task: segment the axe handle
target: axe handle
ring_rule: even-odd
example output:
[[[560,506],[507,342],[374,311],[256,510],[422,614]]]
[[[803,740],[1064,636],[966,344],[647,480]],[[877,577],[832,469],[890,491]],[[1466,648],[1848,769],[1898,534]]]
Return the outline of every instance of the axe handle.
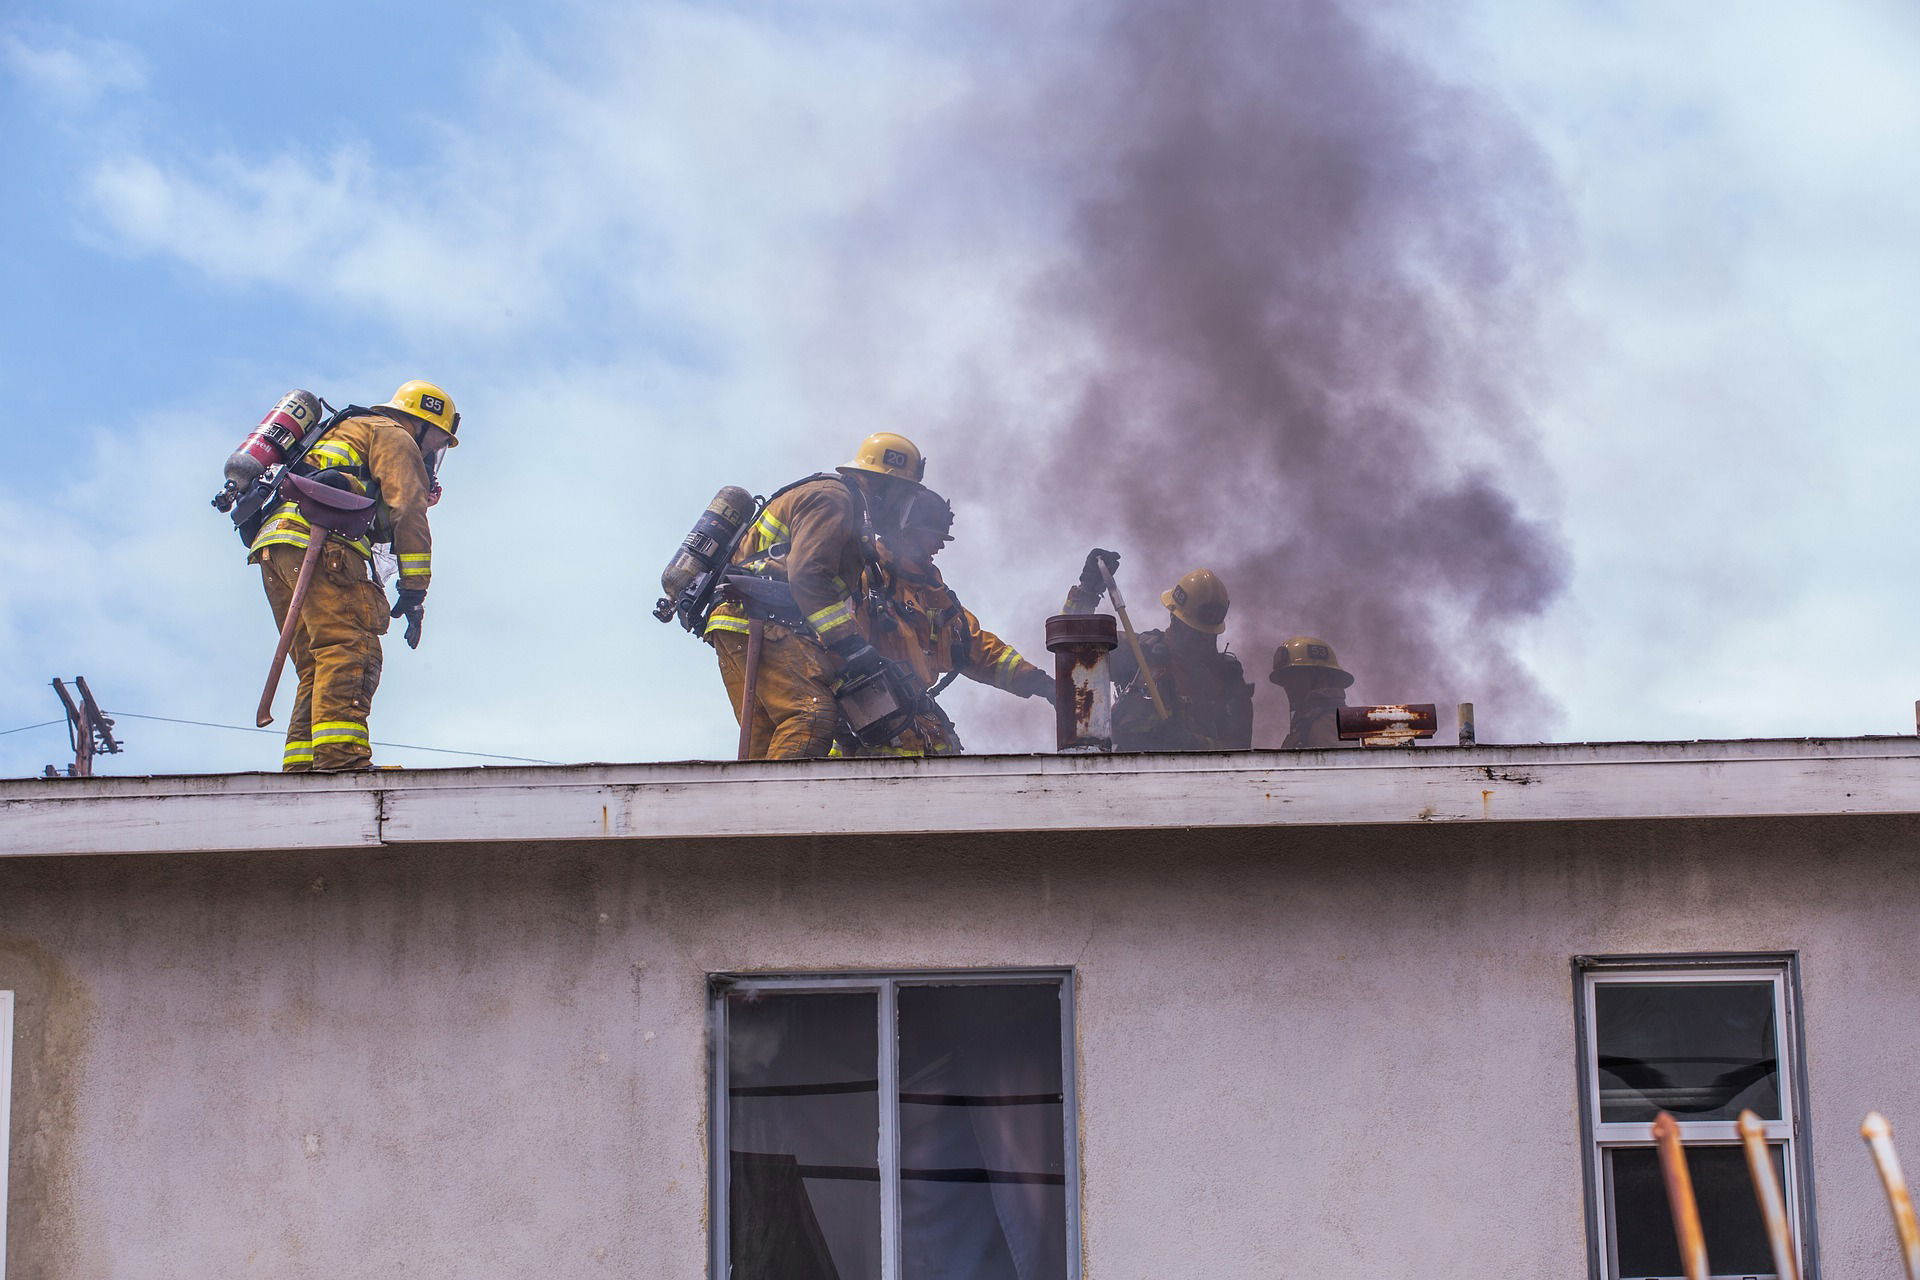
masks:
[[[1889,1202],[1899,1241],[1902,1261],[1909,1280],[1920,1278],[1920,1226],[1917,1222],[1910,1192],[1892,1141],[1892,1127],[1878,1111],[1869,1113],[1862,1125],[1862,1136],[1866,1141]]]
[[[315,528],[310,531],[310,539],[287,610],[266,682],[256,713],[256,725],[264,728],[273,722],[272,705],[315,568],[328,536],[323,530]]]
[[[1800,1280],[1798,1264],[1793,1252],[1792,1235],[1782,1193],[1772,1165],[1763,1124],[1751,1109],[1740,1112],[1736,1127],[1744,1149],[1759,1208],[1767,1231],[1778,1280]]]
[[[1129,616],[1113,575],[1103,559],[1098,562],[1107,588],[1107,593],[1121,622],[1130,647],[1144,676],[1156,717],[1163,721],[1169,716],[1155,678]]]
[[[1678,1124],[1669,1113],[1661,1111],[1652,1126],[1674,1226],[1679,1254],[1686,1280],[1707,1280],[1711,1274],[1693,1185],[1683,1151]]]
[[[752,737],[757,701],[757,687],[763,647],[764,623],[761,619],[748,617],[748,634],[740,713],[740,729],[737,754],[737,760],[744,761],[752,759]]]

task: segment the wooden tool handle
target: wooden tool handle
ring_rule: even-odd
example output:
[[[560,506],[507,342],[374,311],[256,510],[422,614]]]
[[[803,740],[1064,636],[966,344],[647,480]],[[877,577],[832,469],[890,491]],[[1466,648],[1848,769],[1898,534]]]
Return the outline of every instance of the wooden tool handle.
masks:
[[[748,636],[740,713],[740,729],[737,754],[737,759],[741,761],[752,759],[752,732],[755,719],[757,686],[763,646],[763,620],[750,617],[748,621]]]
[[[266,682],[256,713],[256,726],[265,727],[273,723],[272,704],[319,557],[324,548],[327,535],[316,529],[310,533],[310,539],[287,610]]]
[[[1108,597],[1112,601],[1138,665],[1145,678],[1147,688],[1157,719],[1166,720],[1169,715],[1155,678],[1129,616],[1112,573],[1105,561],[1100,560],[1099,565],[1106,584]]]

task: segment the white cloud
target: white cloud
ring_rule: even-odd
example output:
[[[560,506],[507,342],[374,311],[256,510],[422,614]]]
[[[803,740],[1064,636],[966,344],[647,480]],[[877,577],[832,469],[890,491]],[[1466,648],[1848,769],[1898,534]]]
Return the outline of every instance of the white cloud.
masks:
[[[670,4],[600,17],[580,31],[564,64],[509,41],[497,49],[471,88],[471,104],[443,124],[435,153],[377,159],[363,146],[316,154],[294,145],[261,156],[202,151],[190,138],[110,153],[95,162],[86,193],[100,232],[123,250],[172,258],[227,284],[275,287],[385,321],[413,339],[531,335],[582,319],[585,308],[617,306],[619,317],[664,320],[696,342],[721,338],[752,350],[791,327],[794,307],[824,286],[816,236],[872,192],[916,118],[951,93],[952,69],[872,35],[759,23],[738,14]]]
[[[146,87],[145,63],[130,47],[117,41],[88,37],[56,24],[22,24],[0,32],[0,67],[45,104],[65,112],[89,108],[111,95],[134,92]]]

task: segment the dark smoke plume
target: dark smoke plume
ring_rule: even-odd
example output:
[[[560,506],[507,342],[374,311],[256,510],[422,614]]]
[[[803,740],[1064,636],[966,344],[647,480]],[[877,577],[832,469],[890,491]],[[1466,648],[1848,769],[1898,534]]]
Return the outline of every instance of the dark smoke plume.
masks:
[[[1564,585],[1566,560],[1555,530],[1524,514],[1509,488],[1538,479],[1529,404],[1540,388],[1541,332],[1564,265],[1568,219],[1543,157],[1518,120],[1482,94],[1446,82],[1371,26],[1359,6],[1279,0],[1127,0],[1090,9],[1095,25],[1056,54],[1029,61],[1029,136],[1046,138],[1045,198],[1064,211],[1065,245],[1016,321],[1018,346],[1059,355],[1041,422],[1023,416],[1012,455],[1050,525],[1088,531],[1126,557],[1122,575],[1139,625],[1161,625],[1157,595],[1180,570],[1204,564],[1220,573],[1234,597],[1227,635],[1260,689],[1256,743],[1276,744],[1285,731],[1285,698],[1264,679],[1275,644],[1299,632],[1325,637],[1357,677],[1354,701],[1475,700],[1494,734],[1508,740],[1546,730],[1553,705],[1512,652],[1517,629],[1540,614]],[[946,472],[973,512],[1008,498]],[[1060,547],[1052,599],[1063,593],[1085,548]],[[1022,130],[997,111],[990,129],[1001,140]]]

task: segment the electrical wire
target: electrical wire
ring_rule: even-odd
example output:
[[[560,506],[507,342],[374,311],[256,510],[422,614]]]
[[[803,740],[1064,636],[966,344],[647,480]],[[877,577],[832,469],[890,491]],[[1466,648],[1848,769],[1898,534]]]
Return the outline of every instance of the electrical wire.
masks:
[[[63,718],[1,731],[0,736],[6,736],[12,734],[55,725],[69,723],[64,717]]]
[[[491,753],[457,750],[373,740],[370,745],[401,749],[547,765],[556,765],[561,763],[549,760]],[[284,736],[281,730],[224,724],[116,711],[103,713],[111,717],[121,717],[192,726]],[[61,722],[50,720],[49,724]]]

